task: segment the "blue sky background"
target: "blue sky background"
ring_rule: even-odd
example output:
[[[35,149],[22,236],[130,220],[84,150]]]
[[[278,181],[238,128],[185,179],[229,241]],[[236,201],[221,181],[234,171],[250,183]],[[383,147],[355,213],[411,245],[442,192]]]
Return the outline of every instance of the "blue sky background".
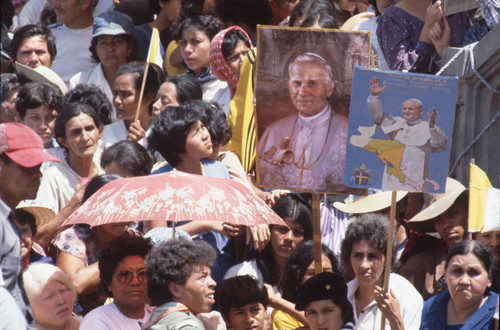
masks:
[[[448,138],[446,151],[429,154],[429,179],[439,182],[442,190],[436,192],[444,192],[449,162],[449,157],[453,125],[458,77],[445,77],[421,74],[406,73],[395,71],[385,71],[356,66],[354,70],[350,108],[347,150],[343,181],[346,185],[360,188],[381,188],[384,163],[374,154],[361,149],[350,144],[349,140],[351,136],[360,134],[357,130],[358,126],[372,126],[374,123],[368,112],[366,101],[370,93],[369,80],[373,77],[379,77],[380,86],[388,86],[379,96],[385,112],[393,116],[402,116],[401,111],[403,101],[410,98],[416,98],[421,100],[424,108],[423,119],[428,120],[428,111],[434,107],[437,111],[436,123],[444,132]],[[352,174],[363,162],[373,175],[371,185],[363,186],[354,185],[350,183]],[[378,126],[374,138],[387,139]]]

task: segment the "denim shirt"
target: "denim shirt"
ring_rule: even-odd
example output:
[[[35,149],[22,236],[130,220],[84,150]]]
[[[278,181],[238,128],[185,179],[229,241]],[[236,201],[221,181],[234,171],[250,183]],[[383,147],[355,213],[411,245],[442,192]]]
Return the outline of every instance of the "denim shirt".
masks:
[[[1,274],[3,278],[3,286],[10,292],[23,314],[26,315],[28,303],[24,290],[22,276],[22,271],[20,233],[14,222],[14,216],[12,210],[0,199],[0,258]]]

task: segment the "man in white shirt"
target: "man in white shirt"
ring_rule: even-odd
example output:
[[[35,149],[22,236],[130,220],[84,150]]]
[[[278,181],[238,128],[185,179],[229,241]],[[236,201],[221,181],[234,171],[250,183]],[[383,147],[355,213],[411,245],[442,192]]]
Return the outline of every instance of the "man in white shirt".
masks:
[[[57,54],[52,68],[63,80],[68,85],[71,77],[77,73],[83,71],[87,71],[98,65],[92,61],[89,48],[91,43],[93,26],[93,18],[92,13],[99,0],[53,0],[52,7],[56,13],[58,23],[51,25],[50,27],[56,39]]]
[[[269,125],[260,140],[258,146],[260,183],[266,186],[281,188],[322,191],[343,191],[342,179],[345,156],[347,129],[347,118],[334,111],[327,100],[332,95],[335,86],[331,66],[320,56],[313,53],[304,53],[297,56],[288,67],[289,80],[288,85],[291,100],[297,112]]]

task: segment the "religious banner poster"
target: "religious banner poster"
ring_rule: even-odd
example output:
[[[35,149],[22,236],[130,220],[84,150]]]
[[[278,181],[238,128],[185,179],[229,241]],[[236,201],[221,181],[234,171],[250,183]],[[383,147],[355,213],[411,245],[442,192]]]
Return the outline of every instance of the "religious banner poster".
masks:
[[[257,159],[257,184],[262,187],[305,191],[339,193],[358,192],[362,190],[347,187],[342,182],[347,136],[349,106],[354,64],[367,65],[369,61],[370,39],[369,33],[326,29],[318,30],[299,28],[269,27],[260,27],[258,31],[258,52],[256,85]]]
[[[458,77],[450,77],[377,70],[355,66],[349,120],[347,151],[343,181],[348,186],[360,188],[376,188],[388,191],[404,191],[438,193],[444,193],[448,168],[458,81]]]

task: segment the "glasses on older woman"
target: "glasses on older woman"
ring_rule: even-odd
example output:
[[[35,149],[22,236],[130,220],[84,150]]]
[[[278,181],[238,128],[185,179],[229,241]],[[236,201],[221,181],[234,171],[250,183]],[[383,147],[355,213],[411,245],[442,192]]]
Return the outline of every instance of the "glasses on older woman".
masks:
[[[146,269],[144,268],[136,271],[130,270],[121,270],[114,274],[114,275],[120,283],[124,284],[128,284],[136,277],[139,282],[142,283],[146,282]]]

